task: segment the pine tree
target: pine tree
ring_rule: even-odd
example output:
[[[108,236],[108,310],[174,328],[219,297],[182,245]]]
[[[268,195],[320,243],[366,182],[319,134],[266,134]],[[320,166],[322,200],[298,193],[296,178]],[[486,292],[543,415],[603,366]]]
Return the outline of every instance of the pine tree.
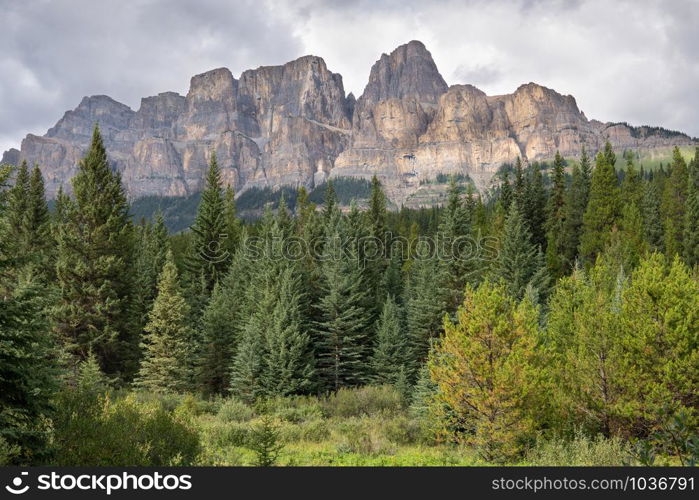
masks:
[[[337,206],[337,199],[333,184],[331,180],[328,180],[326,184],[325,194],[324,198],[323,217],[324,221],[328,221],[331,217],[335,210]]]
[[[610,162],[614,155],[608,142],[603,153],[598,153],[596,161],[596,166],[592,175],[589,202],[583,218],[583,231],[580,243],[580,255],[587,264],[592,264],[598,254],[606,248],[609,243],[612,227],[618,222],[621,215],[621,203],[617,177],[614,167]]]
[[[447,204],[444,208],[439,228],[439,240],[441,256],[445,260],[446,270],[446,281],[444,285],[449,291],[448,307],[450,311],[454,311],[462,301],[464,288],[467,283],[475,283],[477,279],[476,273],[478,269],[475,253],[476,249],[471,234],[471,215],[461,198],[461,191],[453,177],[449,183]]]
[[[209,303],[203,314],[202,350],[198,367],[199,373],[199,382],[206,394],[216,394],[223,395],[228,391],[230,380],[230,368],[236,353],[240,335],[240,326],[245,320],[241,313],[242,305],[245,299],[245,287],[249,285],[249,264],[243,252],[239,251],[234,255],[229,270],[224,278],[215,286]]]
[[[387,223],[387,215],[386,198],[379,181],[374,175],[371,182],[371,191],[368,210],[364,214],[369,237],[364,239],[360,253],[360,258],[364,261],[366,278],[370,291],[369,295],[371,303],[370,320],[375,320],[380,313],[382,303],[386,296],[387,291],[382,288],[382,279],[387,267],[387,260],[391,243]]]
[[[315,345],[319,377],[324,388],[334,390],[347,386],[358,385],[366,379],[367,371],[366,367],[368,316],[366,308],[367,302],[366,294],[362,286],[363,280],[356,253],[343,251],[343,223],[337,211],[328,226],[322,263],[321,296],[317,308],[319,312],[320,320],[316,326]]]
[[[542,250],[536,248],[532,242],[529,230],[516,205],[512,205],[506,220],[498,257],[491,271],[494,280],[502,282],[510,294],[518,300],[523,297],[528,287],[532,287],[542,296],[546,294],[548,286],[548,275],[546,271]]]
[[[376,327],[376,341],[371,359],[371,365],[373,374],[372,380],[379,384],[397,384],[405,373],[409,371],[411,360],[411,351],[407,336],[404,333],[402,318],[402,311],[390,294],[384,304],[383,310]]]
[[[24,231],[26,232],[27,252],[45,278],[53,279],[55,265],[54,244],[51,233],[51,217],[45,197],[45,192],[43,176],[39,167],[35,166],[32,171],[29,183],[27,210],[24,219]]]
[[[580,244],[580,238],[582,233],[584,213],[585,213],[589,198],[590,185],[591,181],[590,176],[591,172],[589,158],[583,146],[580,160],[580,164],[573,167],[571,185],[566,198],[564,213],[563,242],[563,262],[565,271],[572,269],[578,256],[578,252]]]
[[[94,128],[90,149],[80,163],[79,170],[72,182],[75,200],[66,206],[64,218],[58,229],[57,281],[61,291],[61,297],[55,312],[56,330],[69,352],[84,360],[91,350],[96,354],[106,374],[118,373],[127,379],[135,372],[138,337],[131,312],[133,293],[133,231],[128,212],[128,206],[120,177],[110,169],[106,152],[98,128]]]
[[[534,163],[531,167],[529,174],[526,181],[524,199],[524,205],[520,207],[521,212],[528,226],[532,240],[535,246],[544,252],[546,248],[546,232],[545,227],[546,217],[547,197],[540,168],[538,163]]]
[[[251,263],[249,283],[256,284],[245,289],[245,298],[241,305],[240,315],[245,321],[239,336],[240,340],[231,367],[231,394],[248,401],[264,396],[280,396],[311,391],[314,375],[311,339],[308,333],[307,321],[301,309],[303,294],[301,290],[301,275],[292,261],[280,258],[285,243],[279,222],[268,209],[263,217],[260,233],[260,248],[250,250],[256,253]]]
[[[547,209],[547,220],[546,224],[547,234],[546,259],[548,268],[551,275],[554,279],[562,276],[565,271],[565,223],[565,214],[566,193],[564,163],[563,158],[557,150],[554,162],[553,186]]]
[[[534,365],[538,326],[538,309],[526,299],[518,304],[502,285],[491,284],[487,280],[476,290],[468,289],[463,307],[459,309],[456,324],[445,322],[445,335],[430,355],[429,368],[432,379],[438,386],[437,398],[449,411],[442,416],[442,431],[461,442],[475,447],[485,460],[500,462],[510,460],[521,452],[522,438],[532,434],[535,425],[530,412],[535,378]]]
[[[9,191],[8,196],[6,216],[8,225],[10,242],[21,252],[26,249],[26,244],[24,231],[25,219],[29,206],[30,175],[26,160],[21,163],[17,173],[14,185]]]
[[[406,323],[408,335],[411,344],[412,356],[411,374],[414,375],[418,369],[425,361],[432,341],[437,338],[442,329],[443,317],[446,312],[449,295],[443,284],[446,282],[445,269],[442,263],[428,248],[428,241],[423,240],[418,243],[416,255],[409,273],[406,294]]]
[[[188,345],[191,336],[187,322],[188,306],[180,289],[177,270],[172,252],[167,251],[166,260],[158,281],[158,293],[144,329],[145,333],[142,344],[144,354],[136,381],[137,386],[155,392],[181,392],[190,388],[191,373],[187,370],[191,365],[191,353],[193,346]]]
[[[49,303],[44,284],[40,283],[29,273],[23,272],[17,268],[19,264],[8,236],[11,232],[8,222],[7,191],[7,182],[12,171],[10,167],[0,166],[0,347],[0,429],[0,441],[16,449],[10,461],[14,465],[29,465],[45,462],[49,430],[45,425],[52,409],[51,403],[57,374],[55,359],[57,354],[50,331],[50,327],[46,312]]]
[[[508,211],[514,197],[511,185],[509,179],[509,172],[504,172],[500,187],[500,200],[503,207]]]
[[[658,184],[653,181],[644,183],[642,206],[642,210],[644,227],[644,236],[652,251],[661,251],[663,247],[663,228],[661,212],[661,203]]]
[[[661,204],[661,212],[664,223],[665,247],[665,253],[670,256],[675,255],[681,255],[683,248],[683,234],[686,204],[687,200],[688,172],[686,163],[680,152],[679,148],[675,147],[673,151],[673,161],[669,177],[665,183]]]
[[[688,174],[687,200],[685,213],[684,238],[684,257],[685,261],[690,267],[699,264],[699,146],[695,151],[694,159],[689,163]]]
[[[523,210],[526,204],[526,181],[522,164],[520,157],[517,157],[515,165],[515,176],[513,188],[513,196],[515,203],[517,203],[521,210]]]
[[[224,274],[229,262],[230,256],[227,250],[227,224],[224,199],[221,184],[221,173],[217,162],[216,155],[212,152],[204,190],[201,195],[201,200],[194,223],[191,228],[193,237],[186,264],[186,268],[190,276],[190,281],[202,276],[204,280],[204,291],[210,293],[214,285]],[[192,311],[196,316],[202,311]]]
[[[135,268],[136,272],[136,298],[134,306],[136,311],[137,320],[141,329],[145,326],[148,314],[151,309],[157,293],[158,280],[162,271],[170,245],[167,229],[161,212],[157,212],[154,224],[146,223],[137,228],[137,247]]]
[[[242,225],[240,219],[238,219],[235,198],[235,191],[229,186],[227,186],[224,195],[224,213],[223,213],[225,229],[225,250],[231,258],[236,251],[240,242],[242,230]]]

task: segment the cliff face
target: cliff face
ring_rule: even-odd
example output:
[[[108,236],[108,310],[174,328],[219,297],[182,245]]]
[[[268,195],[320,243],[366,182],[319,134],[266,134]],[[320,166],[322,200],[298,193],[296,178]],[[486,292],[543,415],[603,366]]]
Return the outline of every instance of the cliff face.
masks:
[[[224,67],[193,77],[186,97],[170,91],[142,99],[140,108],[136,112],[106,96],[85,97],[75,110],[67,112],[43,137],[30,134],[22,141],[21,150],[9,150],[2,161],[15,164],[24,159],[42,166],[49,196],[53,196],[62,184],[68,191],[79,160],[87,148],[94,123],[99,123],[112,164],[120,171],[132,199],[147,195],[180,196],[199,191],[212,150],[216,152],[225,182],[239,191],[254,186],[313,185],[335,176],[380,177],[393,201],[407,204],[422,184],[442,173],[468,174],[480,189],[487,186],[500,164],[521,157],[526,161],[549,159],[559,150],[565,156],[578,156],[583,145],[593,152],[608,138],[616,148],[642,150],[695,143],[688,136],[654,129],[588,121],[573,99],[531,82],[520,87],[511,95],[489,96],[471,85],[446,85],[428,51],[421,42],[413,41],[381,56],[371,69],[369,81],[361,97],[345,96],[341,75],[330,72],[321,58],[308,55],[286,64],[244,71],[238,80]]]

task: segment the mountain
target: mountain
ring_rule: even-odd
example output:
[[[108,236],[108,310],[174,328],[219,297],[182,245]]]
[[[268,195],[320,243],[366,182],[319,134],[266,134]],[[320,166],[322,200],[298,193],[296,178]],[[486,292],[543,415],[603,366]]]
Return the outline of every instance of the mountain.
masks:
[[[341,75],[331,72],[321,57],[305,56],[280,66],[270,66],[244,71],[238,80],[224,67],[192,77],[186,97],[170,91],[143,99],[137,112],[105,95],[85,97],[75,110],[69,111],[43,136],[28,134],[18,149],[6,151],[1,161],[14,164],[24,160],[41,165],[51,198],[62,184],[69,191],[69,180],[76,173],[77,162],[86,150],[94,123],[100,124],[111,163],[120,172],[132,200],[146,196],[190,196],[200,190],[210,153],[215,150],[225,181],[240,193],[253,187],[318,186],[330,177],[380,177],[392,202],[413,205],[430,203],[423,187],[444,174],[459,174],[470,177],[478,188],[486,188],[500,165],[521,156],[525,162],[551,159],[557,149],[566,157],[578,157],[584,145],[592,154],[608,139],[617,150],[658,151],[677,145],[694,145],[697,141],[680,132],[587,120],[574,99],[532,82],[521,86],[511,95],[489,96],[472,85],[446,85],[429,52],[420,41],[412,41],[379,58],[371,70],[369,81],[360,98],[345,94]]]

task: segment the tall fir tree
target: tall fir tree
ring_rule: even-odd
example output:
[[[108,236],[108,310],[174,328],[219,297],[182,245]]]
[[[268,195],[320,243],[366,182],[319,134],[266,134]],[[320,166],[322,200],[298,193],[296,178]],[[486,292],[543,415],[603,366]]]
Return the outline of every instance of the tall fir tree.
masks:
[[[410,370],[411,358],[411,348],[408,337],[404,333],[404,327],[401,308],[390,294],[384,303],[382,313],[376,325],[376,340],[371,358],[372,380],[379,384],[399,384]]]
[[[688,169],[688,178],[687,197],[684,226],[684,257],[685,261],[690,267],[699,264],[699,148],[697,146],[693,160],[690,163]]]
[[[598,254],[606,248],[610,240],[612,227],[618,222],[621,215],[621,201],[616,172],[611,162],[614,154],[608,141],[605,150],[597,155],[595,168],[592,174],[589,201],[583,219],[583,231],[580,243],[580,255],[588,265],[592,264]]]
[[[133,327],[132,304],[134,283],[133,270],[133,231],[128,212],[128,205],[119,174],[111,171],[98,126],[93,131],[91,146],[80,163],[78,172],[73,179],[74,200],[66,207],[64,219],[58,230],[58,250],[56,272],[61,295],[54,317],[56,331],[70,353],[84,359],[91,350],[96,354],[103,369],[110,374],[117,373],[127,380],[135,373],[139,339]]]
[[[343,248],[344,223],[340,213],[336,211],[327,228],[325,247],[322,261],[321,296],[317,307],[320,319],[316,326],[315,337],[315,350],[321,387],[330,390],[337,390],[342,387],[358,385],[367,379],[368,372],[366,362],[369,344],[368,337],[369,318],[366,310],[367,298],[363,286],[362,270],[356,254],[352,249]]]
[[[516,205],[513,205],[506,219],[499,253],[491,271],[493,280],[502,282],[510,294],[518,300],[523,298],[529,287],[542,297],[547,293],[549,278],[545,265],[544,257],[541,249],[534,246],[528,227]]]
[[[519,208],[528,225],[532,241],[537,248],[544,252],[546,248],[546,230],[545,226],[546,220],[547,195],[540,167],[538,163],[534,163],[529,170],[526,180],[524,199],[524,204]]]
[[[136,381],[137,386],[155,392],[182,392],[191,388],[191,359],[194,346],[189,345],[191,337],[188,322],[188,305],[180,289],[177,270],[172,252],[168,251],[163,269],[158,280],[158,293],[148,318],[142,343],[144,354]]]
[[[673,160],[669,177],[665,183],[661,204],[661,211],[664,227],[665,253],[670,256],[682,254],[683,246],[683,233],[685,218],[685,211],[687,199],[688,175],[687,165],[678,147],[673,149]]]
[[[211,292],[215,283],[223,276],[228,265],[231,256],[227,249],[227,221],[225,215],[225,202],[221,182],[221,174],[216,157],[215,152],[212,152],[205,185],[195,220],[191,228],[192,234],[191,246],[186,264],[190,282],[203,283],[203,291],[198,288],[192,292],[196,295]],[[200,306],[193,302],[192,306],[196,309]],[[196,315],[201,314],[199,310],[192,312]]]
[[[642,210],[644,229],[644,236],[649,245],[650,249],[654,251],[661,251],[664,245],[662,216],[661,215],[661,202],[658,183],[651,180],[644,183],[643,188]]]
[[[552,192],[548,202],[546,227],[547,235],[546,260],[550,275],[555,279],[563,275],[566,268],[565,263],[566,259],[565,252],[565,232],[564,230],[566,222],[565,218],[566,214],[565,206],[566,202],[565,167],[564,159],[557,150],[553,166]]]
[[[460,188],[453,177],[450,180],[447,195],[447,202],[442,213],[439,229],[440,254],[446,265],[446,281],[444,285],[449,292],[448,307],[450,311],[454,312],[463,299],[463,293],[467,283],[477,283],[477,278],[476,274],[479,269],[474,241],[471,237],[471,214],[462,198]]]
[[[48,448],[49,428],[45,425],[52,411],[52,400],[57,373],[55,361],[57,352],[54,345],[46,310],[48,303],[44,284],[39,282],[29,273],[20,272],[15,268],[19,263],[8,236],[11,232],[7,216],[7,184],[11,171],[10,167],[0,166],[0,346],[0,438],[6,445],[14,448],[16,452],[8,460],[10,465],[31,465],[45,462]]]
[[[137,227],[136,256],[135,268],[136,272],[136,298],[134,306],[139,324],[141,330],[146,322],[157,293],[158,280],[162,271],[170,245],[168,233],[162,213],[157,212],[154,224],[147,222]]]

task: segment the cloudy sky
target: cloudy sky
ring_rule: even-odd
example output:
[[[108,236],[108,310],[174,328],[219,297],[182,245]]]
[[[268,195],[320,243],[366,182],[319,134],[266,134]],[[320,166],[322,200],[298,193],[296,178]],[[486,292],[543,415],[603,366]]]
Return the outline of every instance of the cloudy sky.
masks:
[[[141,97],[168,90],[186,93],[191,75],[226,65],[237,78],[244,69],[285,62],[305,54],[322,55],[331,70],[343,74],[346,91],[361,94],[372,64],[382,54],[414,38],[426,43],[447,83],[472,83],[489,94],[508,93],[530,80],[574,96],[588,118],[663,126],[699,136],[699,1],[511,0],[353,0],[343,1],[297,0],[289,1],[239,0],[0,0],[3,29],[0,39],[0,151],[18,145],[26,133],[44,134],[67,110],[75,107],[84,95],[107,94],[137,110]]]

